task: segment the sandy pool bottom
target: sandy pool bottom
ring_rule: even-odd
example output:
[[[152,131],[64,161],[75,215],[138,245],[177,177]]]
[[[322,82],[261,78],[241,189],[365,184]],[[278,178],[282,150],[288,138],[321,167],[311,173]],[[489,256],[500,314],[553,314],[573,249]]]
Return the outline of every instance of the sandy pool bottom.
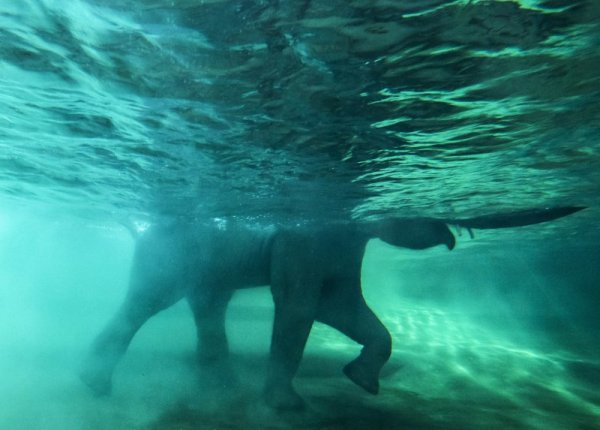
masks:
[[[541,334],[530,331],[514,337],[450,314],[421,308],[403,308],[381,316],[394,337],[394,353],[383,373],[380,394],[372,397],[343,377],[340,369],[360,351],[358,347],[328,327],[315,325],[295,386],[308,403],[303,413],[276,413],[263,405],[260,395],[265,370],[271,318],[261,310],[239,307],[237,312],[231,310],[228,325],[233,350],[231,361],[237,378],[224,382],[194,363],[194,332],[187,309],[178,305],[153,320],[137,335],[115,374],[113,395],[105,398],[94,398],[78,380],[77,371],[82,355],[90,340],[89,329],[66,322],[44,323],[44,330],[25,327],[28,334],[37,333],[35,337],[4,336],[0,364],[2,379],[0,386],[0,429],[86,430],[121,429],[174,430],[201,429],[476,429],[488,428],[519,429],[598,429],[600,421],[600,365],[593,355],[575,352],[555,339],[543,342]]]

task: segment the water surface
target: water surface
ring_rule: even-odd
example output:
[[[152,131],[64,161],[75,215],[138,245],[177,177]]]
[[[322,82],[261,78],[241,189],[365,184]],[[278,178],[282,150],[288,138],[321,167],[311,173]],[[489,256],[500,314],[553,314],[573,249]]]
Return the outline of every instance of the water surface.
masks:
[[[600,420],[599,292],[600,120],[600,4],[592,0],[448,1],[324,1],[5,0],[0,7],[0,325],[0,367],[4,382],[0,388],[0,426],[17,429],[200,428],[436,428],[593,429]],[[188,310],[181,304],[156,317],[139,333],[117,373],[113,397],[93,399],[75,376],[84,349],[124,296],[134,240],[121,222],[161,222],[181,218],[203,219],[233,217],[251,222],[295,224],[403,216],[462,218],[521,209],[570,205],[588,206],[585,211],[553,223],[508,230],[460,232],[456,250],[397,251],[376,240],[369,244],[363,268],[364,294],[393,334],[395,348],[377,397],[366,396],[338,371],[359,348],[329,328],[316,325],[296,385],[310,406],[303,416],[277,416],[260,404],[261,375],[265,367],[273,308],[266,288],[236,296],[228,317],[234,357],[244,388],[232,394],[219,389],[193,365],[194,332]]]

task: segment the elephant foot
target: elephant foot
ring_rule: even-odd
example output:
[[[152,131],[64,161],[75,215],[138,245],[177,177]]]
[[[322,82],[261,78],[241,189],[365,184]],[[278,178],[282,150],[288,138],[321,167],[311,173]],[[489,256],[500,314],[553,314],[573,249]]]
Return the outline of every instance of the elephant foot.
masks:
[[[353,382],[371,394],[378,394],[379,390],[379,383],[378,372],[374,372],[367,367],[364,363],[354,360],[345,366],[343,369],[344,374]]]
[[[291,385],[285,386],[270,384],[268,384],[264,391],[264,398],[267,405],[274,409],[284,411],[300,411],[305,409],[305,402],[296,392]]]
[[[112,390],[112,372],[106,366],[101,364],[101,360],[93,357],[85,361],[79,373],[79,379],[91,390],[94,395],[99,397],[104,396],[108,396]]]
[[[112,386],[110,374],[103,372],[95,371],[89,367],[85,367],[79,374],[80,379],[92,392],[95,396],[99,397],[111,395],[110,394],[112,390]]]

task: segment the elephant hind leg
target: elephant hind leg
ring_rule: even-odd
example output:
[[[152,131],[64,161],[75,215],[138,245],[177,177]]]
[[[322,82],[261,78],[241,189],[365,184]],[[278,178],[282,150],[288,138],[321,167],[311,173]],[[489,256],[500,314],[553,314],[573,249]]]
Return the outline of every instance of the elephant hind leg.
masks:
[[[177,302],[184,295],[169,283],[140,283],[136,282],[131,285],[125,300],[119,309],[94,341],[85,359],[79,375],[81,380],[98,396],[110,394],[112,386],[111,380],[115,368],[127,349],[132,339],[139,329],[149,318]]]
[[[333,327],[363,346],[360,355],[344,367],[343,371],[348,378],[371,394],[377,394],[379,390],[379,375],[382,368],[390,357],[392,341],[389,332],[365,302],[359,286],[350,284],[330,285],[326,294],[322,297],[317,316],[317,320]]]
[[[202,285],[202,288],[197,288],[189,292],[186,298],[190,306],[195,322],[197,330],[197,353],[198,361],[203,364],[211,364],[226,359],[229,353],[229,349],[225,326],[226,308],[233,294],[233,290],[224,287],[216,286],[216,288]]]

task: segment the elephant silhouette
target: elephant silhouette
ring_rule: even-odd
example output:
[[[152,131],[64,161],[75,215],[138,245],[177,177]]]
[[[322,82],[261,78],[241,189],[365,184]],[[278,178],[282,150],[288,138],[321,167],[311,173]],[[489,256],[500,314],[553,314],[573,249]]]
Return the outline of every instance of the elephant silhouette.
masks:
[[[294,388],[292,382],[299,366],[307,339],[315,320],[333,327],[363,346],[359,355],[342,369],[349,379],[370,393],[375,394],[379,391],[379,373],[391,354],[392,340],[388,331],[364,300],[361,287],[361,266],[366,244],[372,238],[378,238],[394,246],[415,249],[444,245],[451,250],[455,245],[455,238],[448,226],[454,224],[467,228],[494,228],[515,227],[549,221],[579,211],[582,207],[560,207],[492,215],[468,219],[392,218],[369,222],[345,222],[296,227],[246,225],[239,222],[182,222],[166,226],[154,225],[137,237],[128,291],[123,303],[92,344],[79,377],[98,395],[110,394],[112,373],[135,334],[150,317],[184,298],[188,301],[197,327],[198,359],[205,364],[216,363],[228,356],[228,344],[225,328],[225,313],[227,305],[235,290],[249,287],[270,285],[275,309],[269,361],[263,397],[269,406],[278,409],[301,409],[304,402]]]

